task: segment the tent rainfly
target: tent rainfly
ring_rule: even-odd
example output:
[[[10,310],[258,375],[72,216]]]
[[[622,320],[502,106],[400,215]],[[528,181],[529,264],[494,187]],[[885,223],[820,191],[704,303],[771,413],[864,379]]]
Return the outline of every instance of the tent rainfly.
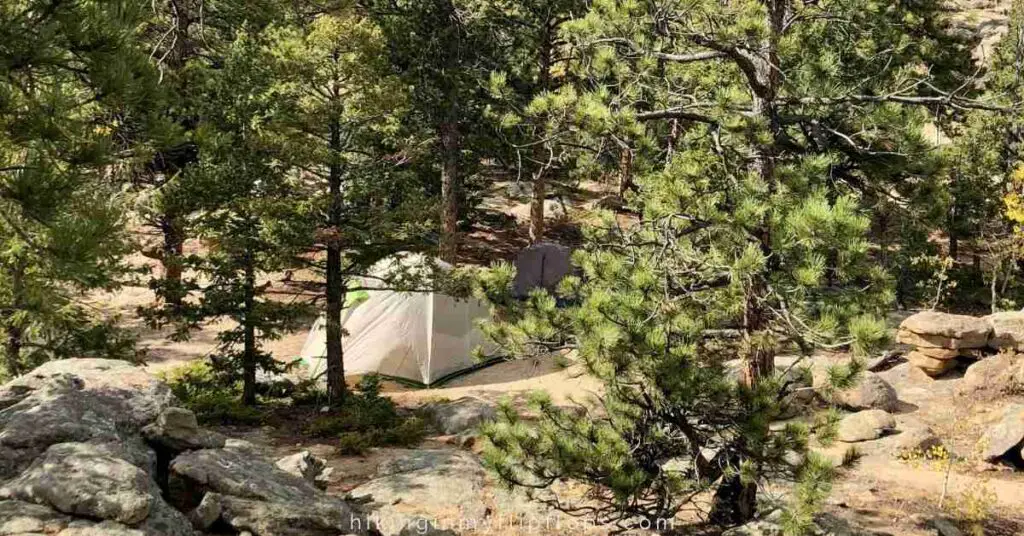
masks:
[[[346,335],[342,338],[346,376],[373,373],[410,380],[427,386],[454,373],[475,367],[479,363],[472,357],[476,347],[488,348],[487,339],[476,326],[476,321],[489,316],[488,306],[476,299],[458,299],[436,292],[403,292],[382,289],[352,291],[347,297],[342,322]],[[401,270],[414,271],[427,265],[423,255],[413,255],[402,258],[394,257],[378,262],[358,284],[365,288],[380,287],[382,278]],[[311,329],[302,350],[301,356],[315,376],[326,369],[325,319],[321,316]],[[451,266],[439,261],[432,262],[442,270],[450,270]]]

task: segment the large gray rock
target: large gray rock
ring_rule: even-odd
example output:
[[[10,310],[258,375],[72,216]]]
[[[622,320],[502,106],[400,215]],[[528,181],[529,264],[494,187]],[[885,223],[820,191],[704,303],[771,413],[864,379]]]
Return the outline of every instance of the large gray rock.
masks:
[[[285,472],[270,462],[258,456],[249,448],[229,448],[190,451],[175,457],[170,466],[171,475],[193,492],[209,492],[203,500],[218,501],[220,509],[220,519],[238,531],[250,531],[255,536],[278,536],[363,534],[368,522],[343,501],[320,491],[304,478]],[[210,498],[211,493],[216,493],[216,498]]]
[[[473,430],[483,422],[494,419],[496,415],[495,406],[491,403],[475,397],[464,397],[454,401],[430,403],[423,408],[433,425],[441,432],[446,435],[454,435]]]
[[[328,500],[316,500],[304,503],[270,502],[230,496],[220,496],[221,519],[236,530],[249,532],[256,536],[335,536],[345,534],[363,534],[368,532],[368,522],[365,517],[353,513],[342,501],[332,498]]]
[[[0,398],[7,407],[0,412],[0,446],[15,449],[27,449],[37,454],[56,443],[101,440],[115,441],[138,430],[153,420],[174,401],[168,387],[140,369],[122,361],[94,359],[68,359],[48,363],[0,388]]]
[[[72,518],[44,506],[15,500],[1,500],[0,505],[0,536],[6,536],[28,534],[55,534],[67,527]]]
[[[999,350],[1024,350],[1024,312],[1018,311],[1002,312],[990,315],[984,318],[992,327],[993,331],[988,343],[989,347]]]
[[[854,410],[877,409],[888,411],[894,411],[898,404],[898,397],[894,388],[887,382],[875,373],[865,370],[858,379],[855,385],[847,389],[841,390],[835,393],[835,400],[844,407]]]
[[[281,470],[269,461],[240,449],[226,448],[197,450],[184,453],[176,457],[170,464],[171,474],[194,486],[212,491],[225,495],[269,501],[295,502],[315,499],[323,494],[305,480]]]
[[[66,443],[52,446],[23,473],[0,488],[0,499],[13,499],[45,505],[67,514],[103,520],[111,520],[131,525],[140,523],[148,517],[155,502],[160,500],[160,492],[155,483],[143,470],[122,459],[113,456],[107,451],[85,443]]]
[[[72,518],[44,506],[17,501],[0,501],[0,536],[35,536],[42,535],[75,536],[169,536],[174,533],[148,533],[143,530],[130,528],[122,524],[110,521],[97,522]]]
[[[844,442],[858,442],[876,439],[895,429],[896,425],[894,417],[886,411],[874,409],[860,412],[846,416],[839,422],[837,439]]]
[[[374,479],[352,490],[351,495],[357,497],[372,497],[370,517],[385,536],[393,536],[400,533],[409,524],[420,518],[433,519],[443,526],[456,526],[459,521],[482,523],[489,511],[483,500],[485,470],[473,456],[461,451],[439,450],[409,450],[407,455],[381,464]]]
[[[1013,404],[1004,410],[999,421],[987,429],[978,442],[978,448],[984,461],[989,462],[996,461],[1016,448],[1024,441],[1024,404]]]
[[[142,433],[146,440],[155,445],[177,452],[188,450],[217,448],[224,447],[226,439],[223,435],[200,428],[195,414],[189,410],[183,408],[169,407],[160,413],[156,421],[144,427]]]

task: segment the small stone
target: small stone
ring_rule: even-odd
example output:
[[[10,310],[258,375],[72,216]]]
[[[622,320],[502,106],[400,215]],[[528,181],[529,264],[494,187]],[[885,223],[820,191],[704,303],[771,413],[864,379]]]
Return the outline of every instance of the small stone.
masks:
[[[839,424],[837,437],[841,441],[849,443],[873,440],[896,428],[896,423],[894,417],[886,411],[876,409],[872,409],[849,415],[843,418]]]
[[[893,445],[894,453],[898,455],[903,455],[913,453],[926,453],[931,449],[942,445],[942,441],[937,437],[930,427],[923,424],[906,424],[900,428],[900,432],[893,437]]]
[[[299,477],[321,489],[326,489],[329,480],[327,479],[334,470],[327,468],[327,462],[322,458],[316,456],[305,450],[295,454],[281,458],[276,462],[276,466],[284,471]]]
[[[494,404],[475,397],[464,397],[454,401],[431,403],[424,407],[424,411],[436,428],[444,435],[454,435],[473,430],[483,422],[493,419],[497,413]]]
[[[932,527],[936,529],[938,536],[962,536],[962,532],[951,522],[948,520],[940,518],[934,518],[931,522]]]

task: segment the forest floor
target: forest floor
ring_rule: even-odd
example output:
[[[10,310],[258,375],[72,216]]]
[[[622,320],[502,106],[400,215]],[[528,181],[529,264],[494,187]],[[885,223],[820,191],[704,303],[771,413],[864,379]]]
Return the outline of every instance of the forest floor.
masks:
[[[844,471],[829,499],[827,510],[859,527],[880,533],[902,536],[920,536],[936,534],[929,524],[934,517],[973,515],[984,518],[984,535],[1024,535],[1024,515],[1019,508],[1024,492],[1024,472],[982,470],[972,459],[973,447],[985,426],[1009,403],[1024,401],[1022,397],[980,401],[960,399],[953,392],[963,372],[957,370],[936,381],[916,372],[904,361],[879,374],[897,390],[901,404],[897,422],[912,419],[928,424],[955,455],[954,461],[896,459],[886,439],[858,444],[863,457],[856,467]],[[416,389],[387,383],[384,393],[404,408],[415,408],[429,402],[470,396],[493,401],[509,398],[521,404],[532,390],[547,390],[558,404],[586,398],[600,390],[599,383],[583,374],[577,366],[560,366],[552,357],[501,363],[456,378],[438,388]],[[168,341],[168,331],[146,327],[135,310],[152,302],[154,294],[144,286],[127,286],[116,293],[95,296],[93,302],[108,314],[117,315],[136,332],[147,355],[147,369],[159,373],[211,354],[216,345],[216,334],[232,325],[226,320],[207,324],[185,341]],[[381,462],[408,454],[404,449],[374,449],[362,456],[342,456],[333,445],[306,437],[298,426],[224,427],[221,432],[252,441],[280,457],[305,449],[327,459],[335,474],[330,491],[342,494],[371,478]],[[497,186],[489,205],[484,203],[494,227],[480,227],[467,233],[466,261],[483,264],[482,260],[511,259],[526,242],[525,220],[529,210],[522,195],[507,195],[516,188],[507,184]],[[551,224],[554,235],[571,241],[576,235],[572,221],[608,194],[605,188],[591,185],[586,194],[550,208],[558,214]],[[267,344],[267,348],[281,361],[290,361],[299,355],[307,334],[302,330]],[[444,437],[427,439],[419,449],[458,449]],[[835,448],[821,449],[824,454],[840,458],[842,453]],[[277,278],[271,281],[272,288],[288,287]],[[141,258],[133,260],[141,267],[151,262]],[[822,355],[813,359],[829,360],[838,356]],[[785,493],[785,487],[769,493]]]

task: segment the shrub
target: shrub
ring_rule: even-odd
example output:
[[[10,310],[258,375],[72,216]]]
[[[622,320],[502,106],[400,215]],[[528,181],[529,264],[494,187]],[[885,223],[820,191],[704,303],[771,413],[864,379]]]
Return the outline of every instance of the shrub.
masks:
[[[342,454],[362,454],[367,448],[379,446],[411,446],[420,442],[425,435],[425,424],[419,417],[402,415],[395,404],[389,398],[379,396],[380,381],[376,376],[370,375],[363,378],[358,387],[358,392],[350,394],[342,407],[336,409],[332,414],[318,417],[307,428],[307,433],[315,437],[339,437],[339,449]]]
[[[264,413],[257,408],[245,406],[241,401],[242,388],[238,382],[229,380],[221,375],[206,361],[196,361],[184,365],[162,375],[170,387],[173,394],[183,403],[186,408],[194,412],[201,423],[256,425],[264,422]]]

